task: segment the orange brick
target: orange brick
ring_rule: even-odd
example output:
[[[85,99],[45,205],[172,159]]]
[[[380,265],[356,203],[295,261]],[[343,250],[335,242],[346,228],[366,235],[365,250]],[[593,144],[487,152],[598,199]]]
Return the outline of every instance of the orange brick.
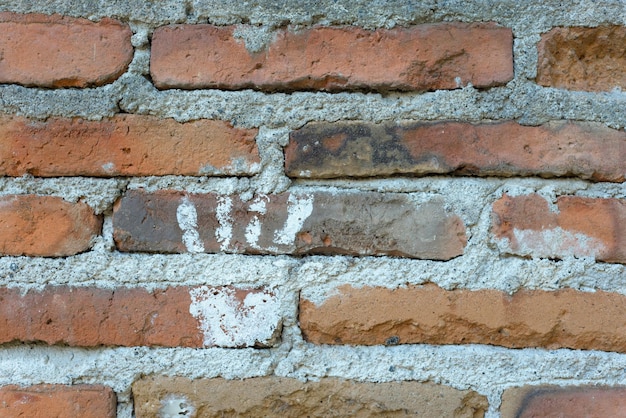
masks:
[[[560,27],[543,34],[538,49],[537,83],[544,86],[587,91],[609,91],[617,88],[626,89],[626,57],[624,53],[624,46],[626,42],[626,26],[602,26],[597,28],[574,27]]]
[[[49,16],[40,14],[20,14],[5,12],[0,14],[0,32],[7,35],[0,38],[0,54],[2,58],[0,68],[0,83],[14,83],[29,86],[52,87],[81,87],[98,86],[112,82],[125,72],[133,56],[133,48],[130,41],[132,33],[128,25],[115,20],[106,18],[98,22],[56,15]]]
[[[459,390],[443,385],[411,381],[378,383],[358,382],[328,378],[315,382],[302,382],[296,379],[275,377],[263,377],[238,380],[228,380],[219,378],[190,380],[183,378],[154,376],[144,378],[132,384],[136,418],[161,418],[167,416],[200,416],[204,418],[217,418],[227,416],[250,417],[284,417],[289,418],[312,417],[386,417],[395,416],[477,418],[483,417],[488,405],[485,397],[471,390]]]
[[[307,299],[301,299],[299,320],[303,335],[308,341],[318,344],[340,344],[387,345],[420,343],[435,344],[488,344],[514,348],[533,347],[582,349],[626,352],[626,296],[602,291],[583,292],[567,289],[556,291],[522,290],[511,296],[500,291],[490,290],[471,291],[467,290],[446,291],[434,285],[425,285],[394,289],[375,287],[353,288],[349,286],[340,287],[337,293],[318,306]]]
[[[260,159],[255,140],[257,129],[236,129],[226,122],[210,120],[199,120],[180,124],[172,119],[161,119],[151,116],[129,115],[118,115],[112,118],[99,121],[63,118],[50,118],[43,123],[16,116],[0,116],[0,135],[3,139],[0,145],[0,174],[18,176],[28,173],[37,176],[47,177],[58,176],[140,176],[221,174],[234,175],[254,174],[258,171]]]
[[[100,234],[102,222],[101,216],[96,216],[88,205],[82,202],[70,203],[58,197],[30,195],[9,195],[0,197],[0,253],[6,255],[49,256],[69,256],[88,250],[94,237]]]
[[[551,209],[547,201],[537,193],[529,195],[513,197],[506,195],[493,204],[493,223],[492,232],[502,251],[518,255],[551,258],[562,258],[566,256],[593,257],[599,260],[610,262],[626,263],[626,201],[618,199],[587,198],[572,196],[562,196],[557,199],[555,208]]]
[[[18,341],[30,343],[35,342],[85,347],[105,346],[142,346],[195,347],[222,346],[227,347],[268,346],[279,340],[281,328],[281,320],[275,295],[270,291],[258,289],[205,288],[172,287],[151,292],[140,288],[117,288],[113,290],[94,288],[52,286],[40,291],[32,291],[22,294],[20,289],[0,288],[0,343]]]
[[[159,88],[200,88],[280,90],[323,90],[332,91],[361,89],[372,90],[421,90],[452,89],[470,83],[479,88],[504,84],[513,78],[512,30],[491,24],[443,23],[439,24],[369,31],[355,27],[317,27],[300,31],[280,30],[264,51],[248,52],[243,41],[234,35],[235,27],[218,27],[210,25],[175,25],[157,28],[152,39],[151,72],[154,83]]]
[[[37,385],[28,387],[8,386],[0,388],[0,415],[4,418],[74,418],[78,417],[85,418],[116,418],[116,395],[109,387],[94,385],[77,385],[73,386],[53,385]]]

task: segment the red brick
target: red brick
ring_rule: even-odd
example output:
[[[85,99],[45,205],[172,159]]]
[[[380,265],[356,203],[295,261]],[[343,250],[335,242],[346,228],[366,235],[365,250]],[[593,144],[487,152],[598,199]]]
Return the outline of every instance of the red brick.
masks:
[[[98,22],[56,15],[49,16],[40,14],[20,14],[5,12],[0,14],[0,33],[6,34],[0,40],[0,83],[14,83],[29,86],[52,87],[81,87],[98,86],[112,82],[125,72],[133,56],[133,50],[130,40],[132,33],[128,25],[115,20],[106,18]]]
[[[8,195],[0,197],[0,253],[4,255],[51,256],[70,256],[88,250],[91,246],[92,241],[101,231],[102,220],[100,216],[96,216],[88,205],[82,202],[70,203],[58,197],[30,195]]]
[[[255,141],[257,129],[236,129],[226,122],[207,120],[179,123],[171,119],[160,119],[150,116],[128,115],[118,115],[112,118],[97,121],[63,118],[50,118],[43,123],[16,116],[0,116],[0,175],[19,176],[27,173],[37,176],[140,176],[226,174],[230,175],[253,174],[258,171],[260,159]]]
[[[216,194],[190,195],[173,191],[162,191],[151,193],[136,190],[127,192],[115,206],[113,220],[115,242],[119,250],[167,253],[194,252],[226,252],[260,254],[322,254],[387,255],[445,260],[462,255],[466,242],[465,228],[460,217],[446,211],[442,199],[438,198],[419,204],[413,202],[407,195],[360,192],[322,192],[318,191],[259,195],[244,203],[238,195],[225,196]]]
[[[560,417],[577,418],[587,418],[622,417],[626,416],[626,387],[602,387],[592,386],[570,387],[546,386],[525,386],[527,387],[512,388],[505,391],[502,398],[501,413],[502,418],[556,418]]]
[[[511,121],[487,124],[472,124],[460,122],[405,122],[380,124],[350,121],[333,123],[323,122],[310,123],[290,134],[290,143],[285,149],[285,172],[291,177],[320,178],[388,176],[395,174],[411,174],[415,175],[456,173],[468,175],[493,176],[537,176],[546,177],[573,176],[601,181],[624,182],[626,170],[626,134],[597,123],[551,122],[541,126],[523,126]]]
[[[118,288],[114,289],[55,287],[50,286],[41,291],[32,291],[22,294],[20,289],[0,288],[0,344],[15,341],[30,343],[39,342],[85,347],[107,346],[224,347],[269,346],[276,342],[280,334],[281,324],[276,296],[270,291],[261,289],[254,290],[204,287],[192,288],[181,286],[151,292],[140,288]]]
[[[175,25],[157,28],[152,39],[151,72],[154,83],[159,88],[200,88],[280,90],[320,90],[333,91],[363,89],[368,90],[420,90],[453,89],[471,82],[475,87],[486,87],[504,84],[513,78],[512,30],[490,24],[443,23],[410,27],[369,31],[355,27],[317,27],[296,31],[287,29],[278,31],[264,50],[257,52],[247,51],[243,41],[235,36],[236,27],[218,27],[210,25]]]
[[[428,417],[482,418],[488,406],[487,398],[471,390],[459,390],[443,385],[411,381],[378,383],[358,382],[329,378],[314,382],[302,382],[296,379],[276,377],[266,377],[232,380],[218,378],[189,380],[184,378],[156,377],[143,378],[132,384],[136,418],[160,418],[174,416],[196,416],[204,418],[218,418],[226,416],[249,417],[287,417],[291,418],[310,417],[399,417],[403,416]]]
[[[590,198],[571,196],[559,196],[551,209],[548,201],[536,194],[512,197],[505,195],[493,204],[493,222],[492,231],[501,251],[519,255],[546,258],[562,258],[567,256],[584,257],[593,257],[598,260],[610,262],[626,263],[626,200]]]
[[[12,386],[0,387],[0,415],[4,418],[74,418],[78,417],[85,418],[116,418],[116,395],[109,387],[94,385],[77,385],[73,386],[53,385],[38,385],[26,387]]]
[[[626,26],[603,26],[594,28],[576,27],[555,28],[543,35],[538,46],[538,56],[537,81],[540,85],[574,90],[595,91],[609,91],[617,88],[626,89],[626,56],[623,51],[626,43]]]
[[[420,343],[435,344],[488,344],[513,348],[542,347],[551,349],[564,348],[626,352],[626,296],[602,291],[584,292],[567,289],[555,291],[523,290],[511,295],[495,290],[470,291],[466,290],[447,291],[434,285],[412,286],[395,289],[376,287],[353,288],[347,285],[337,289],[333,295],[319,305],[301,298],[299,322],[302,332],[307,341],[317,344],[338,344],[387,345]]]

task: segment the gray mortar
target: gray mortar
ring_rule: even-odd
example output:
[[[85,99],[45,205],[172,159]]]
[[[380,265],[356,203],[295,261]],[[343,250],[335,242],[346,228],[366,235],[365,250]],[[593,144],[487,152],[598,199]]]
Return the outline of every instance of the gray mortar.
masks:
[[[626,355],[593,351],[520,349],[514,350],[479,345],[449,346],[416,345],[389,347],[343,347],[315,346],[305,343],[298,343],[291,347],[282,346],[276,349],[203,349],[115,348],[75,349],[63,347],[19,346],[5,347],[0,354],[0,384],[31,384],[40,382],[66,384],[92,383],[110,386],[117,392],[119,404],[118,411],[120,418],[131,418],[130,386],[134,380],[149,374],[195,378],[220,376],[232,379],[270,375],[316,380],[325,377],[337,377],[356,380],[377,382],[406,380],[429,381],[448,385],[458,389],[472,389],[489,397],[490,407],[487,418],[499,417],[497,410],[503,390],[521,383],[532,384],[580,385],[585,384],[626,385]]]
[[[130,23],[135,56],[126,74],[112,84],[98,88],[49,90],[9,85],[0,86],[0,112],[44,119],[54,115],[98,120],[122,112],[171,117],[181,122],[203,118],[227,120],[240,127],[259,127],[260,174],[247,178],[180,177],[176,176],[108,179],[80,178],[39,179],[30,177],[0,178],[0,195],[29,193],[59,196],[71,202],[83,200],[105,216],[103,234],[90,252],[67,258],[0,257],[0,285],[35,290],[47,285],[162,288],[171,285],[233,285],[241,287],[269,286],[280,292],[284,323],[283,342],[275,348],[264,350],[125,348],[79,348],[13,345],[0,351],[0,383],[95,383],[109,385],[118,393],[120,418],[132,417],[131,383],[144,374],[238,378],[276,374],[308,380],[329,376],[368,381],[415,380],[442,383],[460,389],[470,388],[490,397],[489,418],[496,418],[503,389],[524,384],[585,384],[626,385],[626,355],[593,351],[512,349],[481,346],[316,347],[303,342],[297,324],[296,294],[320,303],[341,284],[395,287],[432,282],[446,289],[497,289],[511,293],[521,288],[603,290],[625,294],[626,266],[570,257],[560,261],[502,256],[489,237],[490,205],[505,192],[513,195],[537,192],[551,199],[562,194],[626,199],[626,185],[569,180],[428,177],[351,181],[291,181],[284,176],[282,148],[288,140],[288,131],[311,121],[364,120],[378,122],[393,120],[516,120],[529,126],[560,119],[601,122],[618,130],[626,126],[626,93],[618,91],[602,93],[575,92],[536,86],[537,44],[540,34],[555,26],[596,26],[606,24],[626,25],[626,4],[620,0],[560,2],[555,0],[437,1],[296,0],[229,2],[211,0],[155,1],[0,0],[0,11],[57,13],[96,20],[108,16]],[[157,90],[149,82],[150,37],[156,27],[172,23],[210,22],[218,25],[249,23],[255,27],[238,27],[237,34],[250,50],[261,51],[277,28],[351,24],[373,29],[445,21],[494,21],[514,30],[515,78],[505,86],[483,90],[468,86],[455,90],[422,93],[290,93]],[[442,195],[448,209],[459,214],[467,226],[469,241],[464,255],[448,262],[404,260],[387,257],[307,257],[188,254],[176,255],[123,254],[114,251],[111,216],[113,202],[126,188],[175,189],[195,193],[213,192],[251,197],[255,193],[281,192],[290,187],[294,190],[335,189],[409,193],[418,201]]]
[[[55,0],[38,1],[34,0],[3,0],[0,4],[0,11],[10,11],[22,13],[37,13],[52,14],[57,13],[69,16],[86,18],[92,20],[99,20],[104,17],[110,17],[119,19],[123,21],[139,21],[157,25],[172,23],[181,23],[187,21],[188,1],[172,0]]]

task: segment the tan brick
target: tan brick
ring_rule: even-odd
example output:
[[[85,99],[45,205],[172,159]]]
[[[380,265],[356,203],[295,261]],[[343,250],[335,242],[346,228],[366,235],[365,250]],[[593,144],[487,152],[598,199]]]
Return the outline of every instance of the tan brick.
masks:
[[[574,196],[559,196],[553,208],[544,198],[537,194],[513,197],[505,195],[493,204],[493,221],[492,232],[501,251],[524,256],[552,258],[562,258],[567,256],[584,257],[593,257],[598,260],[610,262],[626,263],[626,201],[618,199],[587,198]]]
[[[462,255],[466,242],[465,228],[459,216],[446,212],[442,199],[436,198],[424,203],[414,203],[407,195],[360,192],[322,192],[318,191],[259,195],[244,203],[238,195],[225,196],[214,194],[193,195],[172,191],[161,191],[150,193],[137,190],[127,192],[116,205],[113,218],[114,236],[117,247],[122,251],[164,252],[169,253],[192,252],[225,252],[259,254],[322,254],[387,255],[445,260]]]
[[[105,345],[109,346],[222,347],[270,346],[275,343],[280,335],[282,321],[276,296],[270,290],[197,287],[172,287],[151,292],[140,288],[117,288],[112,290],[95,288],[61,287],[46,287],[43,291],[32,291],[22,294],[20,289],[0,288],[0,344],[15,341],[90,347]]]
[[[306,417],[342,416],[349,417],[393,416],[446,417],[483,417],[488,405],[485,397],[469,390],[462,391],[430,383],[408,382],[374,383],[345,381],[337,379],[323,379],[318,382],[302,382],[295,379],[272,377],[264,377],[241,380],[208,379],[190,380],[182,378],[147,377],[132,384],[136,418],[150,418],[182,415],[184,411],[197,418],[233,416],[242,417],[264,417],[275,416],[299,418]]]
[[[94,214],[92,209],[85,203],[71,203],[57,197],[30,195],[7,195],[0,197],[0,253],[6,255],[49,256],[69,256],[88,250],[91,246],[92,241],[101,231],[102,219]]]
[[[626,387],[607,387],[589,386],[569,387],[547,386],[526,386],[506,390],[503,395],[501,409],[501,418],[565,417],[576,418],[587,418],[622,417],[626,416]]]
[[[617,88],[626,89],[626,56],[623,51],[626,43],[626,26],[602,26],[597,28],[573,27],[561,27],[555,28],[542,35],[538,48],[537,84],[545,86],[575,90],[594,91],[609,91]]]
[[[551,122],[541,126],[523,126],[511,121],[486,124],[474,124],[459,122],[405,122],[380,124],[350,121],[333,123],[325,122],[310,123],[291,133],[289,145],[285,149],[285,165],[287,176],[309,178],[363,177],[387,176],[395,174],[409,174],[416,175],[456,173],[466,175],[495,176],[535,176],[546,177],[573,176],[601,181],[624,182],[626,170],[626,134],[597,123]]]
[[[332,91],[361,89],[370,90],[421,90],[452,89],[470,83],[479,88],[504,84],[513,77],[512,30],[490,24],[443,23],[439,24],[369,31],[355,27],[317,27],[296,31],[288,29],[278,31],[263,51],[250,52],[236,34],[241,27],[218,27],[210,25],[175,25],[157,28],[152,39],[151,74],[157,88],[200,88],[282,90],[323,90]]]
[[[0,32],[7,35],[0,38],[0,83],[14,83],[29,86],[52,87],[81,87],[98,86],[112,82],[125,72],[133,56],[133,49],[130,41],[132,33],[128,25],[112,19],[105,18],[98,22],[56,15],[49,16],[40,14],[20,14],[5,12],[0,14]]]
[[[602,291],[583,292],[567,289],[556,291],[523,290],[511,295],[495,290],[470,291],[466,290],[447,291],[434,285],[425,285],[394,289],[375,287],[353,288],[346,285],[337,289],[337,294],[318,305],[306,299],[301,299],[299,323],[305,340],[318,344],[338,344],[387,345],[420,343],[437,344],[486,344],[517,348],[527,347],[566,348],[626,352],[626,296]]]
[[[12,386],[0,387],[0,415],[4,418],[74,418],[78,417],[85,418],[116,418],[116,395],[109,387],[94,385],[76,385],[72,386],[54,385],[38,385],[26,387]]]
[[[118,115],[112,118],[97,121],[63,118],[50,118],[43,123],[16,116],[0,116],[0,175],[20,176],[26,173],[41,177],[64,176],[139,176],[184,175],[196,176],[206,174],[248,175],[258,172],[260,159],[255,141],[257,129],[236,129],[226,122],[210,120],[199,120],[180,124],[172,119],[161,119],[151,116],[129,115]]]

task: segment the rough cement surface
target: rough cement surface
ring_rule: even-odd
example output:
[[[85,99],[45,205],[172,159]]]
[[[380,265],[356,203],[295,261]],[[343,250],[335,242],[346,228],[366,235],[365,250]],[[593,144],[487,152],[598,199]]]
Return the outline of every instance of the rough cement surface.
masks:
[[[112,288],[119,285],[164,288],[171,284],[200,285],[268,286],[288,295],[301,291],[310,301],[322,302],[340,284],[394,287],[432,282],[446,289],[496,289],[511,293],[522,287],[549,290],[569,288],[591,291],[598,289],[625,294],[626,267],[572,256],[558,260],[500,257],[496,246],[489,243],[490,205],[504,193],[513,196],[537,192],[555,203],[557,194],[626,199],[625,184],[599,184],[576,180],[509,179],[431,177],[352,181],[291,181],[284,176],[282,148],[287,144],[289,131],[312,121],[363,120],[371,122],[463,119],[469,121],[514,119],[523,124],[536,125],[557,119],[599,122],[616,129],[626,127],[626,93],[617,90],[603,93],[574,92],[535,85],[537,55],[534,49],[542,34],[555,26],[626,25],[626,4],[620,0],[578,0],[565,4],[556,0],[432,1],[408,3],[404,1],[305,0],[225,2],[215,0],[151,1],[1,0],[1,11],[57,13],[94,20],[109,16],[130,24],[135,55],[127,73],[112,84],[97,88],[51,90],[0,85],[0,112],[44,120],[53,115],[97,120],[124,112],[176,118],[179,122],[208,117],[228,121],[239,127],[259,127],[260,173],[252,178],[154,177],[107,179],[82,178],[44,179],[25,177],[0,179],[0,194],[37,194],[58,196],[73,202],[81,200],[105,215],[104,232],[91,252],[67,258],[52,259],[9,257],[0,258],[0,285],[26,289],[58,284]],[[492,21],[513,29],[515,78],[505,86],[480,91],[469,85],[456,90],[420,94],[318,93],[269,94],[250,91],[157,91],[149,81],[149,38],[156,27],[169,23],[258,24],[260,29],[239,34],[250,50],[261,49],[277,28],[286,26],[352,24],[370,29],[440,21]],[[339,189],[412,193],[416,200],[443,196],[448,208],[461,216],[469,234],[464,256],[445,262],[377,257],[311,257],[301,258],[195,254],[165,255],[121,254],[113,251],[111,216],[113,202],[127,189],[171,189],[192,192],[238,193],[248,200],[256,193],[284,192],[291,185],[290,190]],[[485,346],[322,347],[303,343],[297,325],[296,300],[283,299],[280,309],[284,314],[283,343],[275,349],[207,350],[130,348],[81,350],[63,347],[9,346],[0,351],[0,384],[91,383],[110,385],[118,394],[118,417],[132,417],[131,383],[143,374],[178,375],[190,378],[219,376],[234,379],[272,374],[306,380],[330,377],[374,382],[410,380],[440,382],[462,390],[472,389],[489,398],[488,418],[496,418],[502,390],[525,383],[626,385],[626,355],[591,351],[508,349]]]

